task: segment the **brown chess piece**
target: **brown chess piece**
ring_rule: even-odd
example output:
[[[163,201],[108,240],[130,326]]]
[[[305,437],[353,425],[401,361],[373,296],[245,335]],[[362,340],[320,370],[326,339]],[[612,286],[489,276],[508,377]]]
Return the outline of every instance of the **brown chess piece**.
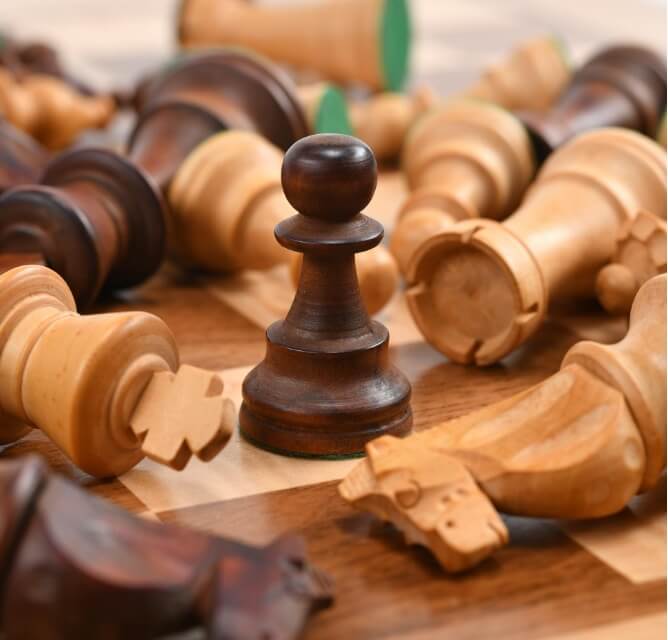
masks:
[[[62,80],[46,74],[28,74],[20,79],[16,78],[7,70],[0,68],[0,114],[17,127],[30,135],[50,149],[61,149],[71,144],[78,134],[87,129],[100,128],[107,124],[114,113],[115,107],[113,99],[107,96],[90,96],[82,94]]]
[[[249,373],[243,383],[243,402],[240,414],[240,427],[244,435],[260,446],[292,455],[321,456],[342,456],[361,453],[367,440],[384,433],[400,435],[409,431],[412,422],[409,382],[388,361],[389,334],[384,326],[369,319],[360,297],[354,265],[354,254],[371,248],[380,242],[384,231],[379,223],[359,213],[370,201],[376,186],[376,164],[371,150],[359,140],[345,136],[320,134],[302,139],[288,151],[283,162],[282,181],[286,197],[299,213],[278,225],[275,233],[279,242],[287,248],[304,254],[300,283],[286,320],[274,323],[267,330],[267,353],[264,361]]]
[[[526,516],[566,519],[599,518],[620,511],[635,494],[653,488],[662,478],[666,465],[666,274],[652,278],[640,288],[632,307],[629,332],[621,342],[610,346],[587,341],[576,344],[566,355],[559,372],[539,384],[512,397],[414,435],[402,441],[387,436],[367,444],[368,458],[350,473],[339,488],[344,499],[398,525],[409,541],[429,547],[447,571],[459,571],[473,566],[508,541],[507,530],[489,502],[503,512]]]
[[[42,171],[48,161],[49,153],[28,135],[16,128],[12,124],[0,117],[0,194],[14,186],[38,182]]]
[[[35,262],[27,256],[40,256],[39,261],[54,269],[66,280],[80,308],[90,305],[102,289],[120,289],[135,286],[154,273],[162,262],[165,243],[165,223],[162,199],[150,180],[140,170],[114,152],[100,149],[80,149],[61,154],[48,164],[38,185],[16,187],[5,192],[0,198],[0,254],[14,254],[19,265],[23,254],[28,262]]]
[[[495,103],[509,110],[522,109],[542,111],[550,107],[563,90],[571,76],[571,69],[564,50],[563,44],[553,36],[543,36],[523,42],[498,62],[486,69],[476,83],[465,90],[464,95]]]
[[[382,244],[355,256],[355,265],[361,298],[369,315],[374,315],[380,311],[387,305],[399,288],[400,276],[397,264],[391,253]],[[296,288],[299,284],[303,259],[302,254],[291,253],[290,272],[291,278]]]
[[[170,244],[172,252],[180,263],[213,272],[231,272],[247,269],[264,269],[291,261],[291,271],[296,285],[301,267],[300,254],[293,254],[275,241],[274,226],[295,213],[280,187],[280,173],[283,153],[257,134],[249,131],[232,130],[213,135],[193,150],[179,168],[169,187],[168,196],[170,215]],[[356,263],[362,297],[370,313],[374,313],[384,307],[397,290],[399,282],[398,271],[394,260],[384,247],[380,246],[359,255]]]
[[[391,237],[390,249],[397,260],[400,270],[406,275],[413,254],[426,240],[451,226],[455,221],[481,217],[500,219],[506,216],[518,205],[534,174],[535,168],[529,137],[519,121],[510,113],[493,104],[471,99],[460,99],[433,109],[424,115],[411,130],[406,139],[402,156],[402,167],[411,193],[400,211],[398,221]]]
[[[400,90],[407,74],[411,40],[409,6],[407,0],[336,0],[312,4],[304,3],[291,6],[254,6],[241,0],[184,0],[181,5],[178,26],[180,43],[186,47],[236,46],[255,51],[272,59],[299,68],[314,70],[326,78],[343,84],[364,84],[373,89]]]
[[[625,315],[629,313],[634,299],[640,287],[645,282],[656,275],[666,272],[666,221],[647,211],[641,211],[626,227],[617,241],[615,251],[610,263],[601,269],[597,275],[595,285],[597,298],[606,311],[615,315]]]
[[[665,58],[646,48],[620,45],[608,48],[595,55],[579,69],[554,105],[547,111],[536,112],[526,111],[517,113],[530,133],[539,162],[571,138],[592,128],[611,127],[622,127],[639,131],[654,138],[661,118],[666,109],[666,69]]]
[[[0,463],[0,560],[4,568],[1,628],[6,638],[121,638],[129,640],[163,637],[201,628],[207,639],[278,638],[296,640],[311,614],[332,603],[331,584],[327,577],[309,564],[302,539],[292,536],[282,538],[265,547],[255,547],[193,530],[138,517],[87,493],[67,479],[51,473],[37,456],[29,456],[19,460]]]
[[[239,268],[234,261],[234,249],[253,247],[245,267],[267,267],[278,262],[271,233],[266,254],[254,246],[257,228],[272,229],[278,220],[293,213],[281,195],[282,203],[263,190],[272,180],[278,193],[279,160],[270,160],[279,154],[257,135],[247,142],[246,163],[231,174],[237,184],[225,183],[228,208],[221,217],[215,203],[207,202],[197,195],[202,179],[188,180],[187,193],[173,196],[180,204],[175,214],[166,208],[154,184],[166,193],[180,165],[201,166],[196,159],[185,163],[190,153],[213,134],[228,129],[251,129],[286,147],[307,132],[304,115],[290,81],[268,63],[237,51],[222,51],[212,54],[190,57],[154,79],[146,89],[145,106],[129,142],[128,160],[112,152],[93,149],[76,149],[63,153],[51,162],[38,186],[11,191],[0,200],[0,251],[6,254],[42,254],[42,262],[59,272],[72,288],[79,305],[84,308],[95,299],[102,287],[113,289],[135,286],[155,272],[162,260],[165,243],[165,226],[177,226],[186,218],[188,233],[171,234],[172,245],[179,245],[176,252],[201,267]],[[255,174],[252,162],[261,158],[269,162],[268,168]],[[236,240],[244,228],[250,241],[243,247]],[[66,220],[56,227],[47,222],[54,219]],[[199,239],[199,251],[194,251],[192,238]],[[192,209],[183,210],[182,202],[192,202]],[[216,219],[208,216],[216,208]],[[203,180],[211,170],[204,168]],[[209,236],[213,229],[214,246]]]
[[[161,190],[165,192],[178,168],[194,148],[213,134],[230,129],[241,129],[255,131],[284,151],[294,142],[309,133],[305,115],[294,86],[289,77],[276,67],[258,56],[231,49],[186,57],[152,80],[143,91],[143,106],[128,145],[128,158],[152,177]]]
[[[237,420],[232,401],[222,397],[223,383],[214,373],[186,366],[181,367],[174,337],[163,321],[151,314],[135,312],[79,316],[72,295],[65,282],[54,272],[42,266],[22,266],[0,274],[0,442],[11,442],[22,436],[29,426],[41,428],[81,470],[98,477],[120,475],[134,466],[146,455],[173,468],[183,468],[193,453],[205,461],[211,459],[227,442]]]
[[[65,81],[84,95],[93,95],[92,90],[83,83],[69,75],[61,61],[58,52],[52,47],[44,42],[19,40],[4,32],[0,32],[0,65],[10,70],[15,76],[20,78],[32,74],[48,75]]]
[[[502,358],[527,340],[542,325],[549,300],[593,296],[596,273],[612,258],[619,233],[643,208],[665,218],[666,211],[666,154],[656,143],[643,135],[624,129],[610,128],[582,134],[561,148],[548,159],[518,210],[502,223],[484,219],[460,221],[423,243],[412,258],[407,276],[410,287],[407,292],[409,307],[419,328],[430,343],[453,360],[462,363],[491,364]]]

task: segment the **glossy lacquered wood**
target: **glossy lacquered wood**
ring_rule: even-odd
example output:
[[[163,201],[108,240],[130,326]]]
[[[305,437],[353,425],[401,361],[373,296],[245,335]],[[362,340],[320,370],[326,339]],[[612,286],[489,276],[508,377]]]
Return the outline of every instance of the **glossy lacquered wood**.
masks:
[[[532,138],[538,160],[543,161],[552,152],[571,138],[590,129],[605,127],[623,127],[639,131],[654,138],[666,106],[666,71],[665,58],[650,49],[628,45],[616,45],[597,53],[578,70],[555,103],[549,110],[541,112],[522,112],[518,114],[527,128]]]
[[[116,153],[101,149],[77,149],[59,155],[43,170],[39,185],[18,186],[0,196],[0,252],[38,254],[42,256],[44,263],[56,271],[66,280],[80,308],[90,305],[103,288],[110,290],[131,287],[143,281],[157,270],[163,258],[166,234],[162,197],[142,171]]]
[[[128,144],[128,157],[149,174],[162,190],[166,189],[180,164],[197,145],[216,132],[228,129],[246,129],[259,133],[284,151],[294,142],[309,133],[306,117],[293,84],[287,75],[271,63],[253,54],[234,49],[228,49],[204,54],[195,54],[176,61],[166,70],[147,82],[141,93],[141,106],[139,118]]]
[[[331,586],[326,576],[309,565],[300,538],[285,538],[260,549],[190,530],[137,518],[80,490],[77,486],[49,472],[37,456],[31,456],[16,462],[4,462],[0,467],[0,502],[4,520],[0,535],[0,561],[5,569],[2,628],[7,638],[30,638],[83,640],[98,637],[138,640],[203,627],[207,638],[243,640],[250,637],[297,638],[311,613],[331,603]]]
[[[367,440],[383,433],[404,434],[411,428],[410,386],[404,376],[388,362],[389,333],[384,326],[369,319],[360,295],[354,263],[354,254],[377,246],[384,230],[378,222],[359,213],[369,202],[376,187],[376,164],[372,152],[365,144],[351,137],[321,134],[302,139],[289,150],[283,162],[282,181],[287,199],[299,213],[279,224],[275,233],[279,242],[287,248],[304,254],[298,290],[286,319],[273,324],[267,329],[267,353],[263,362],[246,376],[243,387],[244,402],[240,412],[240,426],[245,436],[264,447],[295,455],[334,456],[359,454]]]

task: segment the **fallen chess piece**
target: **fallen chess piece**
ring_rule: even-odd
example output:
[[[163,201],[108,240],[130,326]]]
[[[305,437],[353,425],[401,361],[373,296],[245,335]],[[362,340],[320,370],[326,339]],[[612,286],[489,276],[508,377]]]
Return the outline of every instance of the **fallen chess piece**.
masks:
[[[545,164],[517,211],[502,223],[484,219],[459,221],[421,244],[409,265],[407,298],[413,318],[429,343],[456,362],[484,365],[496,362],[525,342],[543,324],[549,301],[594,297],[596,274],[614,255],[616,241],[623,228],[643,209],[666,218],[666,154],[655,142],[643,135],[624,129],[609,128],[582,134],[554,153]]]
[[[225,237],[227,232],[239,233],[250,216],[245,208],[250,201],[236,203],[226,200],[232,211],[225,210],[212,222],[200,211],[198,198],[193,194],[202,183],[196,179],[187,192],[195,210],[171,212],[163,200],[176,172],[200,143],[222,130],[239,128],[256,130],[246,158],[261,158],[270,165],[264,173],[246,165],[230,175],[244,184],[231,185],[228,178],[224,183],[225,192],[258,196],[263,177],[271,173],[273,182],[278,181],[281,154],[262,140],[260,134],[286,147],[307,132],[304,115],[289,80],[258,58],[238,52],[225,51],[190,58],[157,77],[146,90],[146,105],[131,136],[127,159],[109,150],[86,148],[68,150],[53,158],[37,185],[9,190],[0,198],[0,253],[12,253],[20,260],[22,254],[37,254],[67,281],[81,309],[91,304],[103,289],[113,290],[137,286],[155,272],[164,258],[168,228],[186,218],[192,227],[187,236],[202,236],[208,252],[213,223],[214,249],[204,255],[190,252],[192,242],[187,238],[180,254],[205,269],[213,262],[231,263],[229,253],[242,242]],[[277,263],[273,239],[267,256],[256,251],[249,257],[260,256],[262,268]],[[172,247],[181,236],[171,233]],[[246,269],[259,266],[251,262],[242,264]],[[275,223],[271,217],[268,228],[270,236]],[[272,152],[280,159],[271,165]],[[216,202],[207,204],[209,210],[216,208]]]
[[[402,435],[411,429],[410,385],[404,376],[389,363],[389,334],[383,324],[370,320],[360,297],[353,256],[375,246],[382,240],[383,228],[378,222],[360,213],[375,192],[377,170],[373,153],[364,143],[348,136],[320,134],[304,138],[293,145],[283,159],[282,182],[286,197],[299,214],[280,222],[275,231],[276,238],[284,247],[304,254],[298,290],[286,319],[272,324],[266,331],[267,349],[266,358],[245,377],[242,390],[243,398],[239,419],[241,432],[252,442],[268,449],[292,455],[335,457],[359,454],[368,440],[382,433]]]
[[[317,82],[298,86],[297,92],[308,122],[310,133],[337,133],[349,135],[353,134],[350,118],[349,108],[343,93],[337,86],[326,82]]]
[[[393,161],[399,156],[407,134],[414,122],[437,102],[435,94],[426,87],[421,87],[409,95],[389,92],[385,92],[370,96],[365,100],[351,100],[349,107],[352,132],[370,146],[379,162]]]
[[[94,128],[102,128],[109,122],[115,111],[115,104],[113,98],[106,96],[91,96],[82,94],[63,80],[49,75],[41,74],[28,74],[20,79],[16,78],[7,70],[0,68],[0,114],[15,126],[30,135],[51,150],[66,148],[84,130]]]
[[[171,229],[170,242],[172,253],[181,264],[216,273],[226,273],[250,269],[266,269],[291,261],[293,281],[298,282],[300,263],[299,255],[287,250],[275,240],[274,231],[275,226],[295,213],[282,191],[280,178],[283,153],[256,133],[245,131],[227,131],[212,136],[192,151],[180,166],[169,187],[168,196]],[[385,247],[377,247],[357,257],[357,268],[361,294],[370,313],[375,313],[385,306],[398,289],[399,279],[395,261]]]
[[[667,144],[667,130],[666,113],[664,112],[657,130],[656,137],[657,142],[666,150]]]
[[[256,132],[284,151],[297,140],[309,133],[306,117],[295,87],[290,78],[277,67],[259,56],[233,49],[222,49],[213,52],[183,57],[153,78],[143,90],[142,105],[137,122],[128,142],[127,158],[148,173],[164,193],[182,162],[193,149],[212,135],[228,129],[242,129]]]
[[[508,541],[508,532],[489,501],[502,512],[526,516],[569,519],[598,518],[619,512],[633,495],[656,486],[666,465],[666,274],[652,278],[640,290],[632,307],[629,333],[615,346],[582,341],[569,350],[558,373],[530,389],[464,417],[452,420],[403,440],[386,436],[367,444],[368,458],[357,466],[340,484],[340,493],[348,502],[395,524],[410,542],[428,546],[447,572],[469,569]]]
[[[666,272],[666,221],[646,211],[641,211],[628,225],[617,242],[616,249],[611,262],[600,270],[597,276],[595,286],[597,298],[608,313],[615,315],[627,315],[640,286],[654,276]]]
[[[411,28],[408,2],[404,0],[338,0],[289,6],[255,6],[241,0],[187,0],[182,3],[178,23],[179,42],[185,47],[236,46],[255,51],[273,60],[299,68],[317,71],[326,79],[345,84],[363,84],[373,89],[400,90],[407,74],[411,40]]]
[[[139,284],[155,273],[162,262],[165,250],[166,229],[162,198],[145,174],[118,154],[104,149],[85,148],[56,155],[41,174],[39,184],[19,186],[5,191],[0,198],[0,254],[13,256],[15,266],[31,263],[47,264],[64,278],[72,292],[79,307],[86,308],[95,300],[101,291],[127,288]]]
[[[463,97],[476,98],[495,103],[507,109],[544,109],[550,106],[563,89],[571,75],[560,44],[552,37],[534,39],[522,44],[497,64],[484,71],[479,81],[464,92]],[[352,132],[370,146],[379,162],[391,161],[399,157],[407,135],[414,123],[427,111],[436,106],[439,101],[436,95],[425,86],[410,95],[383,91],[364,100],[353,100],[349,107]]]
[[[625,45],[618,45],[605,49],[592,57],[574,74],[569,84],[548,111],[517,111],[531,136],[537,158],[540,163],[568,140],[588,130],[606,127],[623,127],[638,131],[654,138],[661,118],[666,108],[666,70],[665,57],[645,48]]]
[[[12,124],[0,117],[0,149],[2,149],[2,158],[0,162],[0,194],[12,187],[20,185],[38,182],[42,171],[48,160],[50,154],[28,135],[16,128]]]
[[[464,95],[492,102],[510,110],[522,109],[542,111],[550,107],[570,80],[572,72],[562,42],[552,36],[543,36],[523,42],[501,60],[484,71],[478,81],[465,90]]]
[[[65,283],[55,272],[41,266],[23,266],[0,274],[0,442],[7,443],[18,439],[32,426],[43,430],[80,469],[96,477],[117,476],[132,468],[145,456],[176,469],[182,469],[193,454],[205,461],[213,458],[227,442],[236,424],[236,413],[233,403],[223,396],[223,383],[215,373],[179,364],[178,350],[172,333],[162,320],[150,314],[138,312],[116,313],[81,316],[77,314],[72,294]]]
[[[432,109],[419,120],[407,135],[402,155],[402,167],[411,193],[400,211],[397,223],[391,237],[390,248],[403,274],[407,273],[410,262],[417,249],[428,239],[447,229],[457,220],[482,217],[502,219],[517,207],[535,172],[530,140],[520,122],[511,114],[495,105],[476,100],[462,99]]]
[[[69,481],[48,471],[40,459],[32,455],[17,461],[0,463],[0,495],[3,507],[1,552],[4,569],[2,629],[6,638],[40,639],[47,638],[122,638],[126,640],[143,640],[201,628],[209,640],[246,640],[250,638],[298,639],[310,615],[332,603],[331,586],[327,577],[308,563],[301,538],[286,537],[260,549],[216,536],[136,517],[87,493]]]

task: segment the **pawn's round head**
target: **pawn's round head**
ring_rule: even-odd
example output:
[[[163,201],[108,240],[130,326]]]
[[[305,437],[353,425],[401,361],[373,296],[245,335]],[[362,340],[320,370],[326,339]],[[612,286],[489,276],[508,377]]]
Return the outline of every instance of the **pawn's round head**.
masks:
[[[351,136],[327,134],[318,134],[302,138],[290,147],[285,156],[282,167],[282,185],[286,196],[291,205],[303,215],[331,222],[345,221],[357,214],[367,206],[375,191],[377,179],[377,165],[372,151],[365,143]]]

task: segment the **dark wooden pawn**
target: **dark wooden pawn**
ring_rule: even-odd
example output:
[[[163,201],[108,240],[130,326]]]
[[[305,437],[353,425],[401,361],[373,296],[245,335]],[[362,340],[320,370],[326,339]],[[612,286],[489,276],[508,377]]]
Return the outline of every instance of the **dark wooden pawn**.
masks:
[[[595,55],[576,72],[568,86],[553,107],[545,113],[531,112],[517,113],[528,129],[534,145],[538,161],[542,162],[550,153],[572,137],[591,129],[603,127],[622,127],[632,129],[654,137],[661,118],[666,108],[666,68],[665,59],[647,48],[621,45],[608,48]]]
[[[199,144],[215,133],[228,129],[243,129],[256,131],[280,148],[286,149],[294,142],[308,133],[306,117],[296,95],[292,81],[276,66],[256,56],[236,50],[221,50],[214,53],[187,56],[153,79],[142,83],[137,99],[140,109],[140,116],[128,144],[128,156],[138,166],[144,169],[164,192],[185,157]]]
[[[311,612],[331,604],[331,588],[327,577],[309,565],[300,537],[283,538],[262,549],[180,527],[152,522],[132,515],[85,492],[68,480],[51,474],[36,455],[0,464],[0,626],[7,640],[28,638],[82,640],[101,638],[112,640],[144,640],[202,627],[208,640],[245,640],[249,638],[298,638]]]
[[[243,402],[240,413],[240,426],[244,435],[259,446],[292,455],[333,457],[361,454],[366,442],[384,434],[404,435],[411,429],[410,386],[403,374],[390,364],[388,351],[389,333],[383,325],[370,319],[361,300],[355,268],[354,254],[375,247],[383,237],[383,225],[359,212],[369,203],[376,187],[377,171],[375,158],[367,145],[353,137],[321,134],[307,137],[294,144],[285,155],[282,171],[283,189],[292,206],[300,213],[280,223],[274,232],[278,241],[287,248],[304,254],[298,290],[286,319],[272,324],[266,332],[267,348],[265,360],[249,373],[243,384]]]
[[[137,285],[155,272],[161,263],[165,249],[166,235],[162,198],[144,174],[131,163],[113,152],[100,149],[80,149],[59,154],[45,169],[39,185],[21,186],[6,191],[0,198],[0,255],[9,257],[6,266],[37,262],[48,266],[60,274],[69,285],[80,308],[90,305],[102,288],[121,289]]]

